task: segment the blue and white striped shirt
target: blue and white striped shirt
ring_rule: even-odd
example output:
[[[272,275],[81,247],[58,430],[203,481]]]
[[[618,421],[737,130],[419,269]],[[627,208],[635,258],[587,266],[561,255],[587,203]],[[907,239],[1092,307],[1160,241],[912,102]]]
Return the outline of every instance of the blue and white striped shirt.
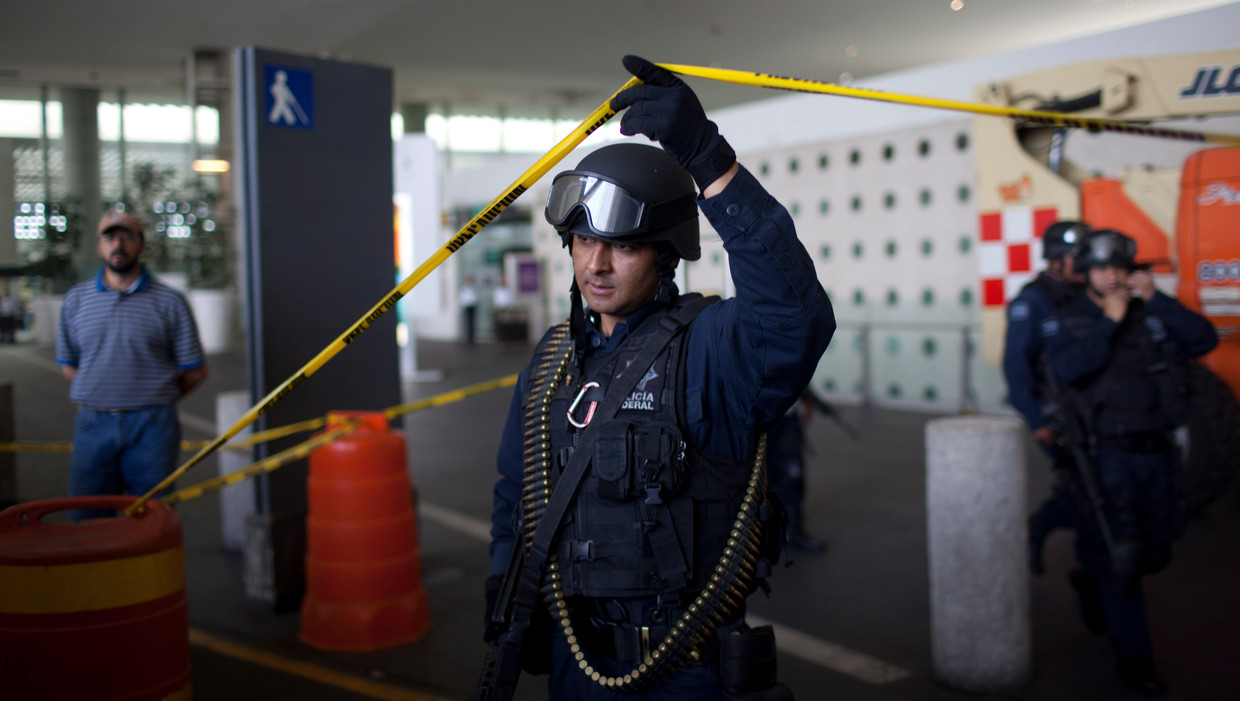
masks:
[[[192,313],[183,295],[152,276],[145,266],[138,281],[126,291],[114,291],[104,283],[102,267],[94,281],[79,283],[65,295],[56,343],[56,362],[79,369],[70,387],[70,399],[92,409],[128,409],[173,404],[180,398],[179,377],[183,372],[203,365],[205,359]]]

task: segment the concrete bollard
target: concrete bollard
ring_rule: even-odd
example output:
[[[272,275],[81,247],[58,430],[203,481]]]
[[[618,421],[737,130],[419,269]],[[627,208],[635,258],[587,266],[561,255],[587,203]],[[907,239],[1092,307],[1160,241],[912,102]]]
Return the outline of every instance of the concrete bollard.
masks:
[[[241,482],[227,486],[221,491],[220,498],[222,542],[225,549],[235,552],[243,551],[246,540],[246,518],[256,511],[255,483],[250,478]],[[217,426],[220,435],[231,428],[251,406],[249,391],[234,391],[218,394],[216,401]],[[220,476],[226,476],[253,463],[253,451],[235,451],[223,449],[217,452]],[[234,437],[233,441],[243,440],[252,434],[252,426],[247,426]]]
[[[1029,576],[1027,570],[1026,467],[1023,424],[1014,417],[966,417],[932,420],[926,426],[926,486],[932,668],[937,682],[960,691],[987,693],[1009,691],[1029,681],[1032,659]]]

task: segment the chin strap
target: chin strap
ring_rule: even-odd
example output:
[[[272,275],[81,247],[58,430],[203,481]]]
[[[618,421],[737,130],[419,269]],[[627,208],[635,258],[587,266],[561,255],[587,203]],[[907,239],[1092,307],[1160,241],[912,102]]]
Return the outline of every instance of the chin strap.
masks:
[[[587,326],[585,313],[580,290],[574,276],[570,291],[570,335],[573,361],[576,365],[577,375],[581,376],[584,372],[584,360],[586,345]]]
[[[656,247],[656,262],[659,285],[656,293],[655,300],[668,304],[672,303],[679,295],[679,291],[674,279],[676,255],[671,246],[662,244]]]

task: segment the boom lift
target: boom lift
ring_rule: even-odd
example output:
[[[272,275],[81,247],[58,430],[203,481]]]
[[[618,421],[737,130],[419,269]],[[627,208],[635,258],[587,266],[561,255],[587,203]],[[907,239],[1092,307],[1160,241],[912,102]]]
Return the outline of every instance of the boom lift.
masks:
[[[1075,133],[1056,127],[978,116],[974,129],[978,171],[983,354],[986,361],[998,366],[1002,353],[1006,305],[1041,266],[1040,233],[1054,220],[1076,219],[1095,227],[1118,229],[1138,241],[1138,262],[1151,265],[1158,287],[1211,320],[1220,335],[1220,347],[1200,360],[1205,369],[1194,377],[1194,416],[1190,419],[1186,477],[1195,509],[1214,498],[1240,465],[1240,411],[1235,398],[1240,396],[1240,147],[1203,148],[1198,144],[1124,135]],[[1142,122],[1175,122],[1178,129],[1240,133],[1240,49],[1168,57],[1126,58],[1069,65],[981,86],[975,91],[980,102],[1008,107],[1063,112],[1077,116]]]

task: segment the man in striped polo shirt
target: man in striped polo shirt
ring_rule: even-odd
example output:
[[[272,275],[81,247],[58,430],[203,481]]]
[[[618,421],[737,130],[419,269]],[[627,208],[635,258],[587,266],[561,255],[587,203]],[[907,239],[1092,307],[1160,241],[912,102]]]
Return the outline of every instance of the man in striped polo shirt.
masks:
[[[181,434],[176,402],[207,378],[207,368],[195,321],[183,295],[156,279],[139,261],[145,247],[144,227],[133,213],[111,211],[102,216],[97,227],[97,251],[104,264],[94,280],[78,284],[65,295],[57,337],[56,358],[70,384],[70,399],[80,404],[75,426],[69,489],[71,496],[106,494],[145,494],[175,469],[179,456]],[[77,510],[71,515],[77,519],[109,515],[107,510]]]

